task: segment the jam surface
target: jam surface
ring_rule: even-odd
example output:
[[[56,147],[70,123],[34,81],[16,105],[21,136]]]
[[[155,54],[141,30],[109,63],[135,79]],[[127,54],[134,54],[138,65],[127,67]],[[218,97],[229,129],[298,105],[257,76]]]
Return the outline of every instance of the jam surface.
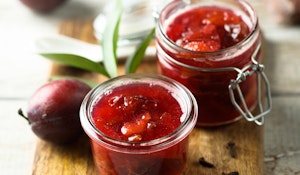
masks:
[[[181,123],[180,119],[182,115],[181,107],[178,102],[167,89],[157,85],[141,84],[132,84],[118,87],[107,93],[94,105],[92,112],[93,121],[98,129],[109,137],[119,140],[136,142],[143,141],[148,141],[163,137],[169,134],[173,131],[176,130]]]
[[[170,20],[166,33],[168,37],[178,45],[186,49],[194,51],[207,52],[213,52],[233,46],[239,42],[246,38],[250,31],[248,26],[243,19],[242,16],[237,14],[230,9],[214,6],[205,6],[203,7],[197,7],[191,8],[180,13],[174,18]]]

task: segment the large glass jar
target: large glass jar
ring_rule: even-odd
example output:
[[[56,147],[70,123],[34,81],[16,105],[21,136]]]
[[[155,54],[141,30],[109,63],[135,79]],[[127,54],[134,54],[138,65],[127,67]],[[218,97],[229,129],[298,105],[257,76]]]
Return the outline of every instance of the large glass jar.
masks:
[[[242,0],[199,0],[187,1],[174,0],[163,8],[158,19],[158,23],[156,31],[156,43],[159,72],[164,75],[176,80],[186,86],[195,96],[200,107],[197,124],[199,126],[214,126],[227,124],[238,120],[243,116],[250,120],[262,124],[260,120],[269,110],[262,112],[264,115],[254,116],[250,113],[255,107],[258,102],[261,107],[260,96],[260,88],[258,83],[261,75],[268,86],[268,81],[263,71],[261,62],[261,34],[257,17],[252,7],[246,2]]]
[[[119,175],[139,174],[148,175],[181,175],[187,162],[188,140],[188,136],[196,124],[198,111],[196,100],[188,89],[171,79],[164,77],[155,75],[126,75],[111,79],[101,84],[95,88],[87,95],[82,104],[80,112],[81,123],[90,140],[95,164],[100,174]]]

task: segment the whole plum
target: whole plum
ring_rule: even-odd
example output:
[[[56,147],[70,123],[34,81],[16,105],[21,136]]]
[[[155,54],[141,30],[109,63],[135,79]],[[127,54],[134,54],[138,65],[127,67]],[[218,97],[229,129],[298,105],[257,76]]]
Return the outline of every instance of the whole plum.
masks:
[[[69,143],[77,139],[83,132],[80,121],[79,114],[80,106],[85,96],[91,89],[91,87],[84,83],[78,80],[72,79],[60,79],[58,80],[51,81],[38,88],[30,98],[28,103],[27,110],[27,116],[24,115],[21,109],[19,110],[19,114],[27,119],[30,125],[33,132],[40,138],[47,141],[58,143]]]
[[[20,0],[21,2],[31,9],[38,12],[49,12],[53,10],[63,4],[66,0]]]

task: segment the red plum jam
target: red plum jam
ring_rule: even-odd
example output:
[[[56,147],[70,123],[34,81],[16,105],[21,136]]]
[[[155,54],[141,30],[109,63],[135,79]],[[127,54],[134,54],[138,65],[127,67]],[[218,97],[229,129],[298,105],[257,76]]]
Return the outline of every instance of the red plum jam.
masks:
[[[197,120],[198,110],[197,104],[195,99],[189,90],[180,84],[168,78],[156,75],[146,75],[134,74],[122,76],[108,80],[95,88],[88,94],[82,104],[80,114],[82,126],[90,139],[93,156],[96,167],[101,175],[125,175],[132,174],[155,175],[178,175],[182,173],[187,160],[188,142],[188,137],[195,125]]]
[[[179,1],[174,0],[161,10],[156,31],[156,42],[158,65],[160,74],[167,76],[181,83],[189,89],[195,97],[200,107],[197,124],[199,126],[214,126],[227,124],[239,120],[242,116],[241,114],[232,103],[229,91],[229,84],[234,80],[236,80],[239,72],[245,70],[248,66],[260,61],[260,48],[261,36],[256,15],[248,3],[240,0],[236,1],[231,0],[227,1],[203,1],[197,0],[189,2]],[[257,75],[253,74],[241,82],[239,82],[239,86],[243,95],[243,100],[236,99],[238,105],[245,103],[252,111],[256,105],[258,92],[257,83]]]

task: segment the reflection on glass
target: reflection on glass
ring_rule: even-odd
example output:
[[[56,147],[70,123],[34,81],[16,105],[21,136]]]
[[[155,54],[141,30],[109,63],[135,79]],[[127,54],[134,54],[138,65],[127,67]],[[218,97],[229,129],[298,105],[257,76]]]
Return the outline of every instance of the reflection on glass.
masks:
[[[126,46],[135,45],[141,41],[149,32],[155,25],[155,18],[158,14],[160,10],[169,0],[122,0],[123,6],[123,12],[120,25],[119,34],[119,41],[118,46]],[[107,20],[107,16],[110,12],[113,7],[115,1],[111,1],[103,10],[97,17],[94,21],[94,25],[95,35],[97,39],[101,42],[103,33]]]

